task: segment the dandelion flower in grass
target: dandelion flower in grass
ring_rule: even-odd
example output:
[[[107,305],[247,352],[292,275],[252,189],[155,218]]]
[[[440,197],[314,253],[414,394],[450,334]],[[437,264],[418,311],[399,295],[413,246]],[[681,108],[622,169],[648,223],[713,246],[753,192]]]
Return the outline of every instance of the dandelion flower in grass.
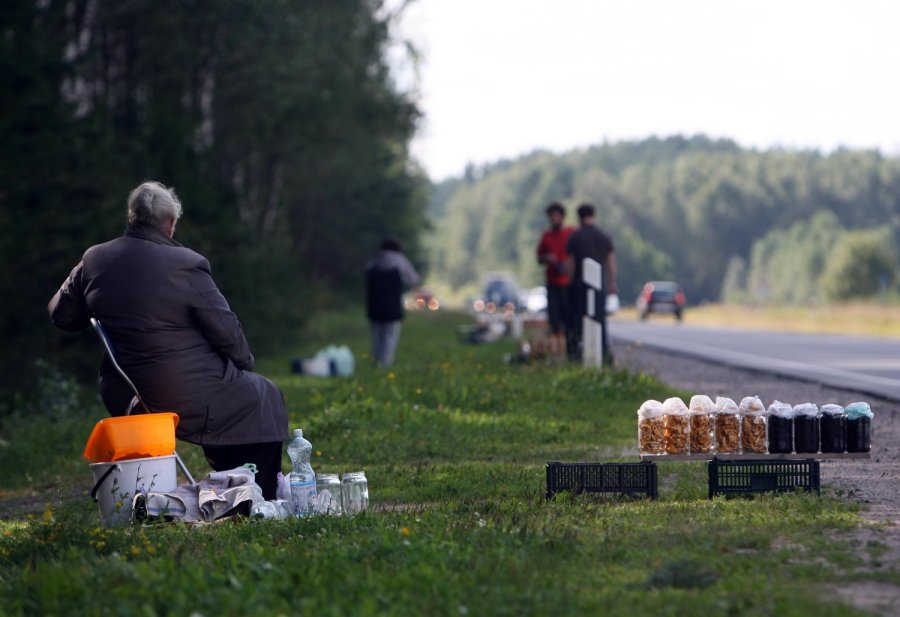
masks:
[[[389,372],[387,375],[387,379],[390,381],[394,381],[396,378],[396,376],[394,372]]]
[[[421,395],[422,393],[422,389],[420,388],[416,388],[415,392],[417,395]]]
[[[320,457],[322,456],[322,452],[320,450],[316,450],[315,452],[315,456]]]
[[[406,526],[404,526],[400,528],[400,532],[403,537],[407,537],[410,536],[411,532],[410,528]]]

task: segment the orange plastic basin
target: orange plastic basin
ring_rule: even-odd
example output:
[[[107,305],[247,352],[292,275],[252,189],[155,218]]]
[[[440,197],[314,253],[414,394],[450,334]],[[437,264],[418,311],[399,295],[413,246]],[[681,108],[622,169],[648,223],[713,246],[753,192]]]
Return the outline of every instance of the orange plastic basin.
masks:
[[[176,413],[168,412],[155,413],[106,418],[96,424],[86,444],[83,456],[92,463],[108,462],[148,457],[172,455],[175,450],[175,431],[179,418]]]

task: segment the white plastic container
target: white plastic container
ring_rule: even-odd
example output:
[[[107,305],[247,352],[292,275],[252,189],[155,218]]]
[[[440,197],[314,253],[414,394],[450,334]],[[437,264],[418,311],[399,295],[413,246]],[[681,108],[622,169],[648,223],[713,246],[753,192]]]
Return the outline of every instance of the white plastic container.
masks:
[[[128,523],[132,516],[132,504],[134,496],[139,493],[172,491],[177,488],[176,463],[176,455],[169,455],[111,462],[97,463],[89,465],[94,476],[95,484],[90,494],[98,501],[102,525],[109,527]]]

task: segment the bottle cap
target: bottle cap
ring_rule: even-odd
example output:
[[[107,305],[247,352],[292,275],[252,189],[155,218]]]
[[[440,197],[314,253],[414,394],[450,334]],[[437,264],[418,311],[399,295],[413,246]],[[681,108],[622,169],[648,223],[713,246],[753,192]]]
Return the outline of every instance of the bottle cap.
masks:
[[[302,437],[303,435],[303,430],[298,428],[299,429],[295,429],[294,432],[295,437]]]

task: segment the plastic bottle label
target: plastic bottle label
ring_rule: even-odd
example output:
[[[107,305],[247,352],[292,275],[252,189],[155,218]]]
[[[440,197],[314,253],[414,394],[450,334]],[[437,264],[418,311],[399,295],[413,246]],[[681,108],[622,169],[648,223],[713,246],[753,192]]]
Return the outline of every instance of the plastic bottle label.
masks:
[[[306,516],[312,513],[312,509],[315,505],[316,489],[315,480],[309,482],[291,483],[291,494],[296,516]]]

